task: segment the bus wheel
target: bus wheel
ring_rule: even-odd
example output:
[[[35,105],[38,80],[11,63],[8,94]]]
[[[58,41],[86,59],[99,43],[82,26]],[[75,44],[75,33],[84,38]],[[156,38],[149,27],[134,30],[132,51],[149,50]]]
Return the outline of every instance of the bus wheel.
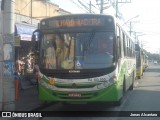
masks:
[[[123,91],[122,89],[123,94],[122,92],[122,98],[121,96],[120,100],[115,103],[118,107],[119,106],[122,104],[123,98],[125,94],[126,90],[126,81],[124,76],[123,85]]]
[[[123,96],[120,100],[115,103],[116,106],[120,106],[122,103]]]
[[[126,89],[126,81],[124,76],[123,85],[123,97],[125,95]]]
[[[142,72],[142,77],[144,73],[143,74],[143,69]]]
[[[141,79],[141,76],[138,76],[138,79]]]
[[[132,83],[129,89],[129,90],[133,90],[135,77],[134,78],[134,73],[133,71],[132,79]]]
[[[38,94],[39,96],[39,83],[38,85],[37,83],[36,88]]]

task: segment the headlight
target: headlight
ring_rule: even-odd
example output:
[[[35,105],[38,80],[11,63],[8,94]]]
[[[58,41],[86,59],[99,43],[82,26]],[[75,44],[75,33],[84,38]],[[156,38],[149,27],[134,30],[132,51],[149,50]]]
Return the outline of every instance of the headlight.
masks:
[[[99,89],[102,89],[110,86],[118,79],[116,78],[118,77],[114,76],[112,77],[108,80],[104,82],[101,84],[97,85],[98,90]]]
[[[99,89],[102,89],[106,87],[102,84],[104,83],[97,85],[98,90]]]

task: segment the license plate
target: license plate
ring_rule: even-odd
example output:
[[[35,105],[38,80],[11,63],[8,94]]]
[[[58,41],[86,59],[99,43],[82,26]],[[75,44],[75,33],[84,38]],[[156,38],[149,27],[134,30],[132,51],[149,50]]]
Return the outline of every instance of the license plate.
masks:
[[[79,93],[69,93],[68,96],[71,97],[81,97],[81,94]]]

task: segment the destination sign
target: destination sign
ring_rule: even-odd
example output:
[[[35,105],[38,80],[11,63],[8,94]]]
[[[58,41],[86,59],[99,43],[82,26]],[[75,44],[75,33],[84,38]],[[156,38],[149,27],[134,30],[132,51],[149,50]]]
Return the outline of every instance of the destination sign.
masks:
[[[108,16],[103,17],[101,16],[64,16],[62,17],[56,17],[44,20],[41,23],[41,27],[44,28],[64,28],[79,27],[86,27],[107,26],[109,27],[111,25],[113,26],[114,25],[114,21],[112,17]]]
[[[60,20],[55,21],[55,26],[58,27],[68,27],[83,26],[87,26],[100,25],[101,24],[101,20],[97,18],[93,19],[95,18],[91,19],[78,19],[76,20],[74,19]]]

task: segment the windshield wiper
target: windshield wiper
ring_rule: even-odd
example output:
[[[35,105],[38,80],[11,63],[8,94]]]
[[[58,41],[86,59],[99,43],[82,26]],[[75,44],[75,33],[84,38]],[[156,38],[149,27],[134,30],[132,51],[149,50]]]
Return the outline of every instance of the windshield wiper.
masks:
[[[89,48],[92,42],[95,35],[95,32],[92,32],[90,37],[88,41],[88,44],[84,47],[84,51],[87,51]]]

